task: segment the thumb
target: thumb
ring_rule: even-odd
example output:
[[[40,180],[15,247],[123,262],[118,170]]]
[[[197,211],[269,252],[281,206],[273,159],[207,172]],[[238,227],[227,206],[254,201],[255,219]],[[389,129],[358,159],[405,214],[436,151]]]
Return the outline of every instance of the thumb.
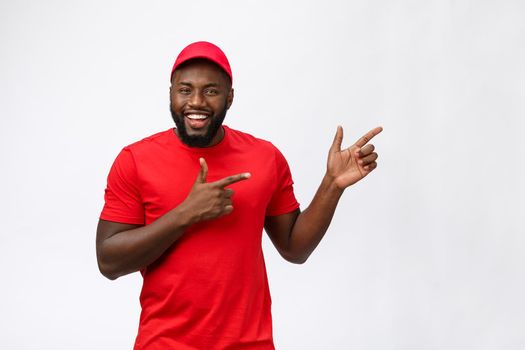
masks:
[[[196,180],[196,182],[201,183],[205,183],[206,181],[207,176],[208,172],[208,168],[206,162],[204,158],[199,158],[200,168],[200,170]]]
[[[341,150],[341,146],[343,138],[343,130],[341,126],[339,125],[338,124],[337,129],[333,142],[330,148],[330,152],[337,152]]]

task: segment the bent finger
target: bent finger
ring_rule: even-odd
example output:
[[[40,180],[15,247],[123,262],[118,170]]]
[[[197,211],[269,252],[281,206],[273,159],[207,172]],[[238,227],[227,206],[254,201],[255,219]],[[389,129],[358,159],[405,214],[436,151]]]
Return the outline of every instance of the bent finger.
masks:
[[[355,144],[357,146],[361,148],[362,147],[366,145],[369,141],[383,130],[383,128],[381,127],[376,127],[368,132],[358,140]]]
[[[374,152],[374,153],[371,154],[361,158],[360,160],[359,158],[359,164],[366,165],[370,164],[371,163],[376,161],[378,157],[378,154]]]
[[[375,162],[369,164],[365,166],[364,165],[364,169],[368,172],[371,172],[373,170],[377,167],[377,163]]]
[[[360,157],[364,157],[370,154],[374,151],[375,147],[373,146],[375,145],[369,144],[363,147],[359,150],[358,155]]]
[[[231,205],[227,205],[224,207],[223,214],[224,215],[230,214],[233,210],[233,206]]]

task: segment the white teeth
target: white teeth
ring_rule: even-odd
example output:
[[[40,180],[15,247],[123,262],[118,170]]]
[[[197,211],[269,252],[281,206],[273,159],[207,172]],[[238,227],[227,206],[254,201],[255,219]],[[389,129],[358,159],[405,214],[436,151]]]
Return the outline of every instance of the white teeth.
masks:
[[[186,117],[193,120],[202,120],[207,118],[207,116],[206,115],[190,114],[191,115],[187,115]]]

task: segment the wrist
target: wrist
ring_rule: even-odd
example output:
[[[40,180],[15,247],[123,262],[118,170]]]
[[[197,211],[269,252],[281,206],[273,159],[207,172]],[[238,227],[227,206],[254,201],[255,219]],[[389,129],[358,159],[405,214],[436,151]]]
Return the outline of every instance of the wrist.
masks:
[[[322,181],[322,186],[324,187],[324,191],[338,196],[341,196],[344,191],[345,188],[338,187],[335,177],[326,173]]]
[[[194,215],[194,212],[185,206],[183,202],[180,205],[170,211],[170,215],[175,226],[182,229],[185,229],[199,221],[199,218]]]

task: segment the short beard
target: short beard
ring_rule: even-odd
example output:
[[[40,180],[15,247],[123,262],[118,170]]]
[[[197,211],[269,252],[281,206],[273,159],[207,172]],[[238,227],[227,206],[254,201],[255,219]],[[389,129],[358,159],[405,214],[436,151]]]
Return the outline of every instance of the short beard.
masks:
[[[216,135],[224,120],[226,115],[227,110],[226,106],[219,114],[210,117],[211,119],[210,123],[206,132],[204,135],[189,135],[187,132],[184,120],[185,117],[176,113],[173,109],[170,102],[170,111],[177,128],[178,136],[182,142],[190,147],[208,147],[211,143],[213,139]]]

